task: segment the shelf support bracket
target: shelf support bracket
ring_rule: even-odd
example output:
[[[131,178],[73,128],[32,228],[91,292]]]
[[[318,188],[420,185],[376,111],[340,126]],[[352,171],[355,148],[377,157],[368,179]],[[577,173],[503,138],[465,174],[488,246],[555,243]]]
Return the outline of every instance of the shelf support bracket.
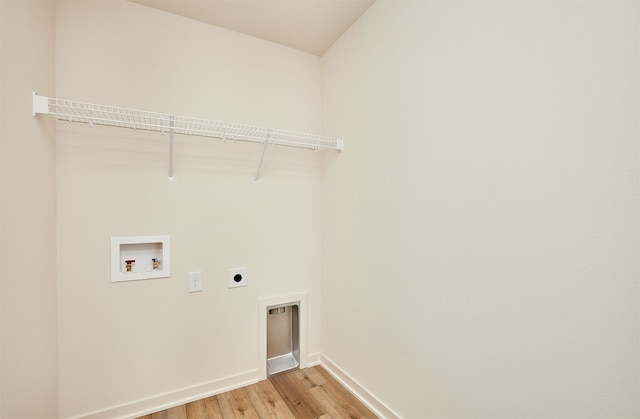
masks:
[[[270,129],[264,142],[263,148],[261,156],[259,163],[254,181],[254,184],[257,184],[260,174],[262,165],[263,165],[264,158],[268,144],[269,144],[269,139],[271,135],[271,131]]]
[[[174,182],[173,173],[174,172],[173,163],[174,130],[175,120],[175,116],[171,115],[170,118],[169,142],[169,173],[168,182]]]

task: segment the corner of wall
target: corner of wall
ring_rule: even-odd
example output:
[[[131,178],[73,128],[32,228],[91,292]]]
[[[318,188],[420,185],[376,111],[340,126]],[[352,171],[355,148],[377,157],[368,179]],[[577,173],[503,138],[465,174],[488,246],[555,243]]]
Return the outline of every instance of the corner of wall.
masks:
[[[55,0],[26,1],[0,1],[0,56],[2,61],[0,77],[0,131],[0,257],[2,261],[0,267],[0,417],[57,417],[58,413],[56,206],[55,130],[53,121],[45,122],[34,119],[31,114],[31,90],[44,89],[53,94],[54,84]]]

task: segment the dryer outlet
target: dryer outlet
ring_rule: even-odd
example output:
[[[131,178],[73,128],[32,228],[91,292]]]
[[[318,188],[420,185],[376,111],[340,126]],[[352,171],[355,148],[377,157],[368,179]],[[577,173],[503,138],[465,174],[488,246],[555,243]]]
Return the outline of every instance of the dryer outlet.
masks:
[[[228,270],[228,288],[246,287],[248,284],[248,279],[247,268],[236,268]]]

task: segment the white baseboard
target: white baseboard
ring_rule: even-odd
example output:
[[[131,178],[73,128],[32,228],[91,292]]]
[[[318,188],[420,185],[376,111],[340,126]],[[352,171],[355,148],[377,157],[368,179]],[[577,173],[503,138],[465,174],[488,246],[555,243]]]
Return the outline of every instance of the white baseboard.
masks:
[[[186,388],[172,392],[125,404],[83,415],[77,416],[80,418],[92,419],[105,418],[133,418],[177,406],[208,397],[226,392],[258,382],[258,371],[254,370],[202,384]]]
[[[387,406],[379,400],[370,392],[325,356],[320,354],[319,364],[362,402],[379,417],[383,419],[397,419],[401,417],[394,412]]]
[[[87,414],[77,416],[77,418],[89,419],[108,418],[134,418],[219,394],[259,382],[259,370],[254,370],[202,384],[117,406]],[[307,361],[307,367],[320,365],[378,416],[383,419],[397,419],[401,417],[379,400],[371,393],[324,355],[320,353],[308,354]]]
[[[310,367],[314,366],[321,365],[321,357],[322,357],[321,353],[316,353],[312,354],[309,354],[307,358],[307,366]]]

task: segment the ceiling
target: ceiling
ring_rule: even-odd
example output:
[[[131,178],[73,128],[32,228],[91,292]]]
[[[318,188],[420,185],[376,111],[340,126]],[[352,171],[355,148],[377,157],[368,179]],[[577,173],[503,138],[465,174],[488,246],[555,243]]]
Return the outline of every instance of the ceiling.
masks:
[[[129,0],[136,3],[238,32],[287,46],[319,56],[323,55],[327,50],[366,10],[376,0]]]

